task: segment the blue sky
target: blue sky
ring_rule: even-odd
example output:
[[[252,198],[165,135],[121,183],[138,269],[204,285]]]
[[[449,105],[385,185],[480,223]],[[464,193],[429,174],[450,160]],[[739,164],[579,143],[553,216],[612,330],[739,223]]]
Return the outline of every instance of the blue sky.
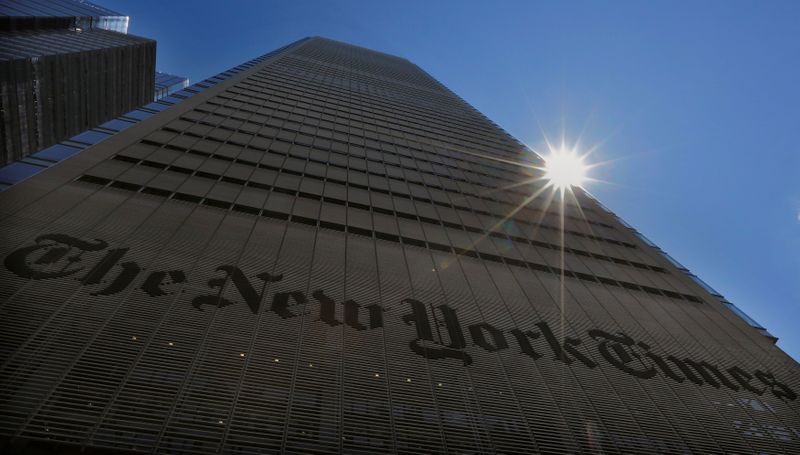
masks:
[[[158,69],[188,76],[195,82],[305,36],[320,35],[402,56],[416,63],[516,137],[537,149],[543,142],[542,131],[557,137],[563,129],[569,139],[581,136],[585,145],[602,144],[592,159],[612,162],[595,176],[613,183],[590,185],[588,189],[610,208],[780,338],[779,345],[796,359],[800,359],[800,158],[800,2],[638,2],[466,2],[422,1],[383,2],[149,1],[96,0],[103,5],[131,15],[130,32],[158,40]]]

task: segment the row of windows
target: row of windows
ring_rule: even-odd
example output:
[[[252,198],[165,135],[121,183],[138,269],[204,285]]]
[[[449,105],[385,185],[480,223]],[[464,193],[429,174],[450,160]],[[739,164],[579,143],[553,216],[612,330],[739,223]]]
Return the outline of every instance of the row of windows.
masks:
[[[446,92],[437,91],[367,74],[352,71],[306,59],[302,59],[291,56],[285,56],[272,67],[298,81],[302,80],[304,84],[312,83],[325,85],[329,87],[337,87],[364,95],[377,97],[385,101],[393,101],[404,104],[410,104],[418,108],[426,108],[441,115],[446,115],[451,118],[468,120],[477,118],[474,112],[466,108],[464,103]]]
[[[515,142],[500,129],[491,133],[493,138],[498,138],[497,133],[503,133],[499,137],[508,141],[504,143],[488,141],[490,131],[485,135],[475,136],[475,131],[480,131],[482,126],[475,125],[463,130],[459,129],[456,134],[442,136],[436,133],[452,127],[447,123],[442,123],[441,114],[422,115],[412,106],[395,104],[377,97],[371,100],[367,96],[355,95],[351,92],[344,92],[333,87],[317,84],[312,88],[297,85],[292,79],[275,71],[269,73],[256,75],[236,85],[241,88],[250,87],[257,93],[283,92],[309,100],[313,100],[315,105],[322,100],[328,108],[347,113],[336,117],[355,118],[364,121],[373,121],[377,123],[383,120],[391,120],[384,127],[397,128],[406,134],[426,138],[425,142],[434,141],[443,145],[453,144],[460,148],[480,150],[493,155],[501,154],[507,158],[515,158],[523,148],[520,143]],[[263,84],[251,82],[262,78]],[[370,101],[377,104],[369,104]]]
[[[434,162],[439,161],[441,156],[450,152],[456,153],[458,157],[453,156],[452,158],[457,159],[459,163],[463,161],[474,162],[480,166],[473,168],[461,166],[462,169],[468,169],[478,174],[507,179],[504,175],[509,172],[525,179],[530,179],[531,175],[517,171],[520,167],[509,164],[505,164],[499,161],[489,159],[474,161],[464,157],[463,153],[456,150],[437,150],[429,159]],[[353,118],[360,118],[366,122],[371,123],[364,119],[351,113],[349,106],[354,104],[352,100],[348,99],[343,106],[341,103],[336,104],[336,109],[331,113],[337,115],[330,115],[325,118],[325,113],[331,109],[318,110],[312,109],[311,105],[300,102],[296,102],[297,106],[303,105],[300,109],[295,108],[294,112],[299,112],[303,115],[293,115],[298,122],[307,122],[314,119],[304,119],[306,113],[311,117],[315,116],[311,114],[316,112],[316,117],[321,117],[346,127],[344,130],[340,128],[332,127],[346,133],[353,131],[352,126],[353,122]],[[410,143],[392,131],[399,128],[408,133],[418,133],[420,125],[412,125],[416,128],[408,128],[401,126],[408,123],[405,119],[396,117],[396,112],[392,112],[395,117],[382,117],[392,122],[390,123],[382,122],[376,119],[372,124],[376,129],[381,128],[387,132],[389,136],[398,136],[400,140],[393,139],[389,141],[394,144],[399,144],[405,148],[421,151],[420,147],[428,148],[426,145]],[[285,94],[287,98],[280,97],[264,98],[260,97],[253,92],[250,92],[248,97],[237,97],[234,99],[256,106],[260,106],[249,101],[255,98],[260,98],[263,100],[270,100],[263,104],[277,109],[282,106],[290,115],[289,119],[292,119],[292,113],[288,110],[285,100],[292,99],[296,101],[303,99],[293,96],[290,92]],[[488,169],[496,169],[502,172],[499,174],[485,174],[483,171]],[[527,152],[523,151],[522,154],[534,159],[535,156]],[[238,88],[230,88],[229,92],[236,93]],[[514,159],[518,161],[519,151],[514,154]],[[273,83],[269,92],[275,92]],[[376,143],[372,146],[380,149],[380,145]],[[494,154],[495,150],[493,148],[488,154]],[[226,98],[225,94],[221,94],[219,98]],[[272,112],[265,112],[269,115],[276,115]],[[294,93],[298,90],[287,89]],[[516,183],[513,179],[508,181],[512,183]],[[476,155],[470,154],[469,157],[472,158]],[[318,96],[317,91],[313,94]],[[438,136],[433,137],[434,141]],[[264,109],[258,109],[259,112]]]
[[[314,147],[298,144],[306,137],[301,135],[295,136],[280,131],[275,135],[256,133],[250,133],[252,137],[245,147],[256,150],[267,151],[271,154],[283,156],[294,155],[304,162],[309,155],[315,157],[319,162],[344,168],[348,166],[356,171],[414,184],[426,184],[434,198],[449,203],[449,199],[446,195],[435,193],[441,191],[458,195],[460,200],[478,199],[499,206],[502,213],[509,213],[520,205],[530,205],[533,201],[525,197],[499,199],[488,195],[464,179],[453,177],[442,169],[425,170],[424,166],[415,166],[415,161],[396,154],[371,150],[366,150],[367,157],[362,157],[365,150],[355,147],[347,147],[341,142],[321,142],[319,138],[313,139]],[[204,120],[199,120],[195,124],[180,120],[171,123],[160,132],[153,133],[146,139],[159,144],[169,143],[182,149],[194,146],[194,138],[204,137],[213,142],[220,142],[226,140],[230,143],[220,147],[237,149],[247,142],[246,135],[224,125],[206,124]],[[564,210],[565,218],[614,230],[611,225],[586,218],[584,212],[573,205],[565,204]],[[539,209],[523,208],[522,213],[532,216],[536,213],[550,211],[550,199],[541,195],[537,198],[542,205]],[[181,128],[186,128],[182,136],[170,136],[162,131],[181,133]],[[483,210],[485,204],[473,200],[473,206],[477,205],[479,210]],[[326,145],[331,145],[331,151],[318,150]],[[427,190],[421,189],[428,199]],[[234,131],[233,136],[225,131]],[[209,127],[218,127],[216,131]],[[265,157],[267,161],[275,161]],[[242,137],[236,138],[237,133]]]
[[[171,164],[176,158],[177,152],[188,152],[192,155],[211,157],[218,161],[208,161],[202,165],[199,161],[183,160],[185,165],[198,169],[202,172],[221,173],[227,166],[227,162],[231,161],[248,166],[254,166],[279,172],[285,180],[304,176],[312,179],[350,182],[351,186],[406,199],[413,199],[418,203],[430,204],[462,211],[460,216],[455,214],[448,216],[448,212],[425,206],[415,210],[433,217],[442,217],[447,221],[459,223],[463,220],[476,227],[481,227],[480,216],[491,217],[483,223],[490,226],[498,225],[498,220],[507,218],[503,213],[513,213],[514,208],[498,202],[494,203],[495,212],[487,205],[471,198],[452,199],[420,185],[408,183],[403,178],[390,175],[387,181],[384,174],[363,169],[348,168],[346,164],[331,163],[325,160],[327,155],[322,152],[306,156],[298,155],[301,159],[294,158],[288,150],[283,153],[273,150],[261,155],[251,150],[228,146],[215,147],[213,142],[182,143],[186,148],[170,143],[160,152],[154,152],[151,147],[164,145],[159,142],[142,142],[141,145],[125,150],[120,154],[138,159],[149,157],[165,165]],[[514,215],[515,222],[535,230],[541,228],[560,232],[558,215],[538,210],[525,208]],[[566,229],[564,233],[636,249],[634,244],[571,229]],[[240,173],[233,168],[229,172],[234,173],[233,178],[247,180],[251,172],[244,167]],[[519,228],[512,228],[512,233],[522,233]],[[472,206],[465,206],[462,202],[467,202]]]
[[[301,197],[316,200],[324,199],[329,202],[344,204],[367,211],[371,208],[376,212],[459,230],[464,230],[484,236],[490,235],[503,240],[511,239],[518,242],[556,250],[560,250],[560,241],[557,237],[558,228],[539,226],[555,232],[547,236],[545,232],[534,231],[552,242],[544,242],[517,235],[524,233],[513,225],[503,229],[506,233],[485,230],[484,226],[497,227],[501,224],[496,219],[480,220],[458,210],[445,220],[437,219],[446,211],[426,210],[425,201],[418,201],[409,195],[394,193],[382,193],[395,196],[394,200],[381,198],[380,194],[368,194],[367,187],[334,178],[309,175],[310,179],[325,182],[314,185],[312,181],[298,179],[304,174],[294,172],[279,174],[275,172],[260,173],[243,167],[237,168],[229,163],[238,163],[278,172],[279,168],[262,165],[242,159],[223,158],[210,156],[218,160],[215,166],[202,166],[197,170],[175,164],[180,160],[172,156],[157,156],[153,153],[155,161],[140,159],[118,154],[114,159],[125,162],[232,184],[295,195],[298,191]],[[595,252],[590,252],[566,246],[564,250],[575,254],[646,270],[667,273],[665,269],[631,260],[619,259]],[[105,169],[101,166],[90,171],[92,176],[117,178],[127,183],[140,184],[150,178],[148,174],[137,175],[129,171],[118,177],[121,168]],[[175,190],[181,182],[163,175],[161,189]],[[232,188],[230,192],[225,192],[229,202],[234,202],[239,191]],[[207,196],[208,187],[200,185],[194,195]],[[196,153],[200,156],[209,156],[203,153]],[[415,213],[423,213],[431,216],[419,215]]]
[[[493,154],[501,154],[508,158],[516,156],[523,147],[504,135],[496,136],[499,130],[476,136],[476,131],[481,131],[486,125],[473,125],[462,129],[458,128],[456,132],[439,137],[431,133],[453,129],[452,125],[442,122],[443,113],[424,114],[415,105],[399,104],[387,100],[320,84],[314,84],[309,88],[296,84],[294,79],[276,69],[267,72],[257,74],[237,85],[242,88],[250,88],[257,93],[269,93],[276,90],[300,96],[307,100],[323,100],[328,104],[345,112],[350,112],[354,118],[378,122],[389,119],[392,127],[402,126],[404,133],[426,138],[426,142],[435,141],[442,144],[455,144],[459,148],[464,148],[480,150]],[[456,124],[458,119],[452,119]]]
[[[358,101],[362,98],[368,102],[356,104],[365,112],[384,112],[392,116],[396,115],[393,111],[406,113],[405,117],[424,121],[415,125],[419,131],[428,131],[431,125],[456,134],[447,134],[448,138],[456,143],[469,143],[471,148],[476,145],[486,147],[491,150],[500,150],[514,153],[518,143],[491,122],[487,122],[484,117],[467,103],[450,91],[446,91],[447,96],[436,97],[446,103],[432,104],[418,98],[415,103],[410,103],[407,97],[377,96],[367,92],[360,92],[347,86],[342,87],[323,84],[313,80],[303,80],[305,85],[333,96],[345,102],[354,98]],[[275,77],[291,82],[297,81],[299,75],[288,65],[275,64],[250,79],[258,80],[262,78],[273,84]],[[447,120],[443,122],[443,113]],[[324,66],[317,68],[324,71]]]
[[[232,187],[204,185],[200,191],[181,192],[168,190],[161,187],[134,183],[86,174],[78,179],[84,182],[184,201],[245,213],[281,219],[342,231],[439,251],[449,252],[538,270],[560,275],[562,270],[554,265],[545,265],[525,260],[526,256],[540,257],[538,253],[526,252],[527,246],[559,250],[558,246],[536,241],[518,241],[517,246],[523,254],[519,254],[501,242],[510,240],[506,236],[496,233],[485,235],[476,241],[459,231],[446,228],[437,231],[425,228],[425,220],[388,210],[375,210],[371,217],[368,206],[356,204],[342,199],[300,192],[249,181],[241,191]],[[699,297],[570,270],[562,271],[567,276],[694,302],[702,303]],[[619,263],[623,261],[600,256],[581,251],[578,255]],[[450,241],[454,246],[427,240],[428,235],[442,242]],[[407,224],[406,220],[422,221],[423,225]],[[222,182],[236,185],[244,182],[233,182],[229,179]],[[565,248],[565,252],[576,254],[576,249]],[[518,259],[501,254],[514,253]]]
[[[223,104],[212,99],[207,104],[220,107],[212,111],[199,107],[194,110],[214,113],[227,118],[234,118],[261,126],[292,129],[297,131],[314,130],[318,135],[376,149],[395,148],[407,150],[419,160],[487,177],[492,180],[501,179],[509,183],[517,183],[519,178],[528,179],[532,177],[530,173],[520,172],[520,166],[506,163],[462,151],[444,148],[435,149],[414,140],[419,138],[408,133],[396,132],[398,127],[380,123],[366,124],[345,116],[346,112],[334,112],[338,115],[325,114],[325,108],[291,107],[284,103],[292,99],[274,95],[261,105],[248,101],[241,101],[242,95],[231,97],[223,93],[217,98],[233,100]],[[539,160],[532,153],[522,152],[521,156]],[[257,109],[248,109],[246,105],[257,106]],[[247,112],[253,115],[244,115],[237,111]],[[363,128],[371,126],[374,132]],[[413,136],[408,140],[402,136]],[[236,93],[233,89],[227,91]]]
[[[427,143],[432,139],[426,137],[419,141],[420,137],[404,126],[402,120],[398,119],[392,124],[375,119],[371,120],[355,116],[337,108],[331,109],[327,107],[314,107],[297,100],[298,98],[290,93],[272,89],[272,96],[262,98],[262,104],[253,102],[254,97],[246,97],[240,94],[233,96],[227,94],[240,92],[235,88],[231,88],[225,93],[220,94],[218,98],[234,100],[227,105],[252,113],[260,115],[252,118],[259,119],[262,114],[266,124],[267,118],[277,116],[281,118],[307,124],[313,127],[322,126],[324,131],[330,130],[340,132],[350,136],[363,137],[367,140],[377,141],[382,137],[386,137],[388,142],[416,152],[424,152],[432,155],[431,161],[443,161],[462,168],[479,172],[491,171],[493,176],[504,178],[509,173],[521,177],[531,177],[518,171],[520,167],[487,158],[483,159],[475,159],[474,155],[464,155],[462,151],[446,148],[435,149]],[[468,165],[460,164],[464,162],[478,164],[475,168]],[[223,105],[212,100],[210,104]],[[248,105],[257,109],[247,109]],[[286,102],[295,103],[294,107]],[[224,111],[217,111],[225,116]],[[380,148],[379,144],[374,148]]]
[[[476,188],[471,190],[470,186],[475,185],[483,186],[493,193],[501,191],[497,187],[474,179],[469,181],[459,168],[449,172],[439,164],[402,153],[403,149],[397,149],[397,154],[385,146],[382,151],[351,146],[347,141],[338,141],[331,137],[326,139],[318,133],[295,131],[289,129],[277,130],[268,126],[255,130],[230,119],[220,120],[214,122],[212,118],[186,114],[181,117],[182,121],[171,122],[164,130],[172,131],[194,137],[204,136],[217,141],[225,140],[237,142],[232,136],[223,132],[220,137],[212,137],[217,133],[208,127],[214,127],[242,135],[240,143],[248,143],[247,147],[262,150],[271,147],[284,149],[296,143],[302,148],[313,146],[328,153],[328,147],[334,160],[360,162],[369,161],[379,166],[369,165],[370,169],[375,167],[379,172],[390,172],[395,169],[394,176],[400,178],[404,173],[395,168],[401,168],[406,170],[404,175],[420,172],[423,178],[413,178],[419,182],[425,181],[430,187],[454,193],[467,195],[495,203],[505,204],[509,198],[497,199]],[[571,219],[607,228],[614,229],[612,225],[598,221],[587,219],[584,215],[592,210],[570,203],[565,204],[566,216]],[[528,204],[532,202],[528,200],[532,194],[506,189],[505,191],[514,194],[511,202]],[[154,133],[148,139],[163,142],[180,139],[170,138],[159,133]],[[550,204],[546,194],[535,197],[541,202]],[[428,176],[442,177],[443,180],[425,178]],[[210,112],[197,107],[197,112]],[[462,183],[444,186],[453,181]],[[369,156],[362,159],[357,156],[365,154]],[[245,135],[254,137],[247,142]],[[522,183],[529,186],[535,183]]]
[[[442,91],[443,87],[436,80],[417,68],[411,62],[397,57],[370,51],[368,56],[359,53],[344,51],[332,51],[338,47],[324,44],[315,44],[317,45],[300,47],[290,54],[295,57],[308,58],[327,64],[334,65],[354,71],[358,71],[405,82],[437,91]]]

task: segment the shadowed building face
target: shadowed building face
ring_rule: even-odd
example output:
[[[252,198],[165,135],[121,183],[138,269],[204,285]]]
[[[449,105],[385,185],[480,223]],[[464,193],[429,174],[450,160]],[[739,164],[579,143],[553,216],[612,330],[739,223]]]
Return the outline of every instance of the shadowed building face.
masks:
[[[21,159],[117,117],[153,100],[156,45],[154,40],[127,34],[129,17],[90,2],[74,0],[19,0],[0,3],[0,92],[0,167]],[[0,168],[0,187],[13,183],[5,174],[22,172],[26,165],[46,165],[50,159],[39,156],[26,163],[17,163],[18,170]]]

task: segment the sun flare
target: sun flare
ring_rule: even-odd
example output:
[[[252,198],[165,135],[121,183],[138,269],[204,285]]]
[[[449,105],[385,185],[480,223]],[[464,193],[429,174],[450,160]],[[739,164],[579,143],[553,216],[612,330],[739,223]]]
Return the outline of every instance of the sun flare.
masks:
[[[574,150],[561,149],[551,151],[550,155],[545,157],[545,178],[550,185],[558,189],[563,190],[573,187],[579,187],[586,181],[587,177],[588,166],[584,162],[584,157],[577,154]]]

